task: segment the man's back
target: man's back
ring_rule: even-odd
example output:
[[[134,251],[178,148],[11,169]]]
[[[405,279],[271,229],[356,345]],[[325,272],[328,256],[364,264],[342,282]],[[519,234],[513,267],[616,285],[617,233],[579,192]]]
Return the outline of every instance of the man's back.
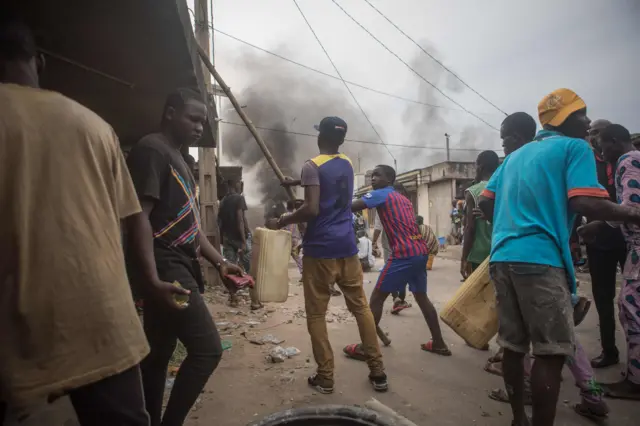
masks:
[[[573,270],[568,240],[575,214],[569,210],[568,199],[574,196],[587,195],[608,196],[597,182],[594,156],[585,140],[564,137],[556,132],[540,131],[535,140],[507,157],[500,168],[495,172],[483,194],[490,197],[495,196],[491,262],[518,262],[542,264],[567,269],[571,274]]]
[[[220,203],[219,214],[220,230],[224,237],[237,241],[242,241],[242,235],[240,235],[240,227],[238,213],[239,210],[246,210],[246,204],[243,196],[237,193],[233,193],[225,196]],[[242,229],[244,229],[244,225],[242,225]]]
[[[382,202],[377,207],[377,211],[380,217],[381,222],[388,240],[391,252],[391,258],[405,258],[415,256],[420,256],[428,254],[427,246],[425,241],[422,237],[415,218],[415,214],[410,200],[406,197],[397,192],[391,186],[381,189],[375,190],[364,196],[378,199]]]
[[[303,187],[312,184],[320,185],[319,215],[308,223],[303,246],[305,255],[318,258],[344,258],[352,256],[358,252],[354,232],[351,208],[354,176],[351,161],[341,153],[334,155],[320,155],[305,163],[301,177]]]
[[[148,352],[148,346],[134,307],[126,275],[121,242],[120,219],[141,211],[117,139],[111,127],[89,110],[57,93],[11,85],[0,85],[0,104],[9,106],[0,117],[0,202],[0,231],[3,253],[13,253],[14,259],[0,258],[0,281],[4,288],[0,296],[0,353],[0,382],[10,401],[19,405],[53,391],[77,387],[122,371],[137,364]]]

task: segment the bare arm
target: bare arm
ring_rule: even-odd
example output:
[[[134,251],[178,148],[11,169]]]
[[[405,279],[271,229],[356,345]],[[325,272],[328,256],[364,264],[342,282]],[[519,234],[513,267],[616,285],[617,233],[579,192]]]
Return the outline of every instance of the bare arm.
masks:
[[[593,220],[631,222],[636,224],[640,223],[640,209],[626,205],[619,205],[612,202],[607,199],[601,198],[582,196],[577,196],[569,199],[569,204],[572,210],[578,214],[585,216]]]
[[[355,213],[366,209],[367,207],[365,203],[362,199],[357,199],[352,202],[352,207],[351,209],[353,213]]]
[[[373,238],[373,240],[372,241],[374,246],[376,246],[378,239],[379,238],[381,234],[381,230],[379,229],[374,229]]]
[[[479,197],[478,207],[482,212],[486,220],[491,223],[493,222],[494,208],[495,204],[495,200],[484,196]]]
[[[200,252],[201,256],[205,258],[209,262],[217,268],[219,269],[221,265],[225,263],[223,256],[215,248],[209,241],[202,230],[200,230],[199,235]]]
[[[242,249],[245,250],[246,248],[246,227],[244,215],[244,211],[242,208],[238,208],[237,212],[236,213],[236,221],[238,229],[237,230],[238,233],[241,237]]]
[[[293,213],[282,216],[278,223],[279,227],[283,227],[292,224],[308,222],[317,216],[319,212],[320,185],[304,186],[304,201],[301,207],[294,211]]]
[[[463,242],[462,254],[461,258],[462,262],[466,262],[474,242],[475,238],[475,219],[473,215],[473,211],[475,207],[475,202],[473,198],[468,191],[465,197],[466,201],[466,205],[465,218],[466,226],[464,227]]]
[[[128,229],[129,243],[131,245],[133,254],[145,286],[151,286],[159,281],[154,254],[153,239],[153,232],[149,217],[154,206],[154,202],[148,198],[141,201],[142,212],[128,217],[125,222]]]
[[[149,217],[154,205],[154,201],[144,198],[141,202],[142,212],[128,217],[125,221],[128,231],[129,240],[132,250],[131,252],[141,274],[141,283],[146,290],[155,298],[163,302],[165,305],[175,309],[184,309],[186,304],[179,304],[175,298],[176,295],[188,295],[190,292],[188,290],[160,280],[156,267],[153,244],[153,232]]]

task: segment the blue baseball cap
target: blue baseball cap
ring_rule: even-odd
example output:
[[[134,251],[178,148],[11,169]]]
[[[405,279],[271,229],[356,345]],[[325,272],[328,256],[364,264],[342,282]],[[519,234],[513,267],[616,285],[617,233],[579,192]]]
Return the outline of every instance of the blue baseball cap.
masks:
[[[335,116],[326,117],[321,120],[320,124],[314,126],[314,128],[322,134],[329,136],[342,137],[346,136],[347,130],[347,124],[344,120],[340,118]]]

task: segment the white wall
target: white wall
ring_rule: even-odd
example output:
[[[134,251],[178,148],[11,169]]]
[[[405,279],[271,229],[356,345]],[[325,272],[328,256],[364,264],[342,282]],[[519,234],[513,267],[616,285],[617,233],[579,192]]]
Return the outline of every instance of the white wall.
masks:
[[[454,180],[443,180],[443,181],[432,183],[428,185],[428,193],[429,213],[428,220],[425,215],[425,220],[427,220],[438,237],[448,236],[451,231],[452,225],[450,215],[452,209],[453,191]]]
[[[430,224],[429,211],[430,211],[429,206],[429,190],[427,184],[421,184],[423,185],[418,185],[417,190],[417,209],[416,214],[422,216],[427,224]]]

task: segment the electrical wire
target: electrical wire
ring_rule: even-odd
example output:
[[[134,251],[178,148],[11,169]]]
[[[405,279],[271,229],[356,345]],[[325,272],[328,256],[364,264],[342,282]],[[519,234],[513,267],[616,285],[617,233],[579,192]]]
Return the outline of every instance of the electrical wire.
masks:
[[[244,44],[268,54],[309,70],[360,88],[409,102],[419,104],[430,107],[458,111],[464,110],[438,105],[430,104],[402,97],[384,92],[353,82],[348,81],[300,63],[245,41],[216,28],[207,22],[206,25],[212,30]],[[361,140],[345,138],[345,142],[349,142],[365,144],[390,146],[402,148],[424,149],[437,150],[446,150],[446,147],[417,145],[399,144]],[[304,133],[264,127],[258,126],[254,126],[258,129],[262,130],[303,136],[317,138],[317,134]],[[472,151],[477,152],[482,151],[485,149],[465,148],[449,148],[450,151]],[[237,126],[246,127],[245,123],[238,123],[222,120],[217,120],[220,123]],[[190,8],[188,8],[194,19],[195,24],[205,24],[196,20],[194,11]]]
[[[488,99],[473,88],[460,77],[431,54],[427,51],[418,43],[385,15],[368,0],[363,0],[394,27],[403,35],[434,61],[453,76],[465,86],[494,108],[506,116],[508,114]]]
[[[348,80],[342,80],[336,76],[296,61],[251,43],[219,29],[211,25],[208,26],[215,32],[225,36],[240,43],[287,62],[316,73],[336,80],[343,81],[355,87],[385,96],[411,103],[421,105],[426,107],[443,109],[445,110],[466,112],[463,109],[441,105],[433,104],[389,93]],[[204,24],[204,22],[195,21],[195,15],[193,20],[199,24]],[[193,9],[188,8],[189,12],[194,15]],[[485,112],[484,114],[492,114],[494,113]]]
[[[310,30],[327,57],[334,69],[337,74],[342,81],[345,87],[364,116],[379,139],[385,147],[394,162],[395,169],[397,169],[397,161],[395,157],[391,152],[388,146],[386,146],[382,137],[377,130],[350,88],[346,81],[343,78],[340,72],[328,53],[324,46],[300,7],[296,0],[292,0]]]
[[[260,47],[232,35],[214,27],[214,31],[236,41],[290,63],[308,70],[336,80],[341,81],[339,77],[333,75],[309,66]],[[437,105],[424,102],[396,95],[376,89],[348,80],[343,80],[347,83],[353,86],[385,96],[412,103],[422,105],[428,107],[456,111],[464,111],[458,108],[454,108],[441,105]]]
[[[349,142],[374,145],[380,145],[404,148],[439,150],[446,150],[446,147],[436,146],[414,145],[402,144],[386,143],[373,141],[353,139],[345,138],[345,142]],[[256,129],[287,134],[310,137],[317,139],[317,134],[306,133],[265,127],[253,125]],[[450,148],[449,151],[474,151],[474,152],[487,150],[486,149],[464,148]],[[246,124],[233,122],[224,120],[219,120],[219,123],[243,127],[246,127]]]
[[[494,130],[499,131],[497,128],[471,111],[467,109],[449,96],[419,73],[398,55],[394,52],[375,36],[366,28],[343,8],[336,0],[331,1],[348,17],[376,41],[386,50],[394,56],[422,80],[433,88],[443,96],[466,112]]]

